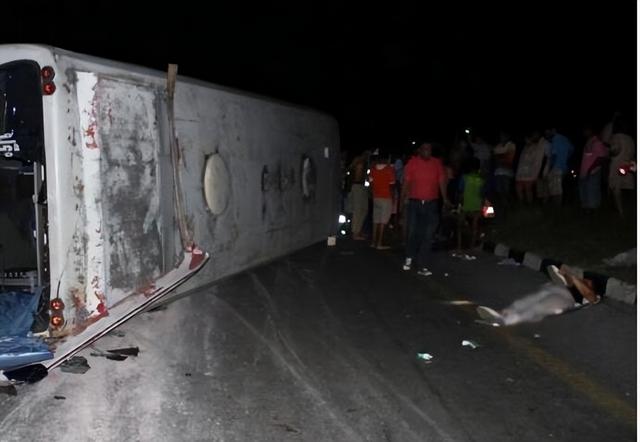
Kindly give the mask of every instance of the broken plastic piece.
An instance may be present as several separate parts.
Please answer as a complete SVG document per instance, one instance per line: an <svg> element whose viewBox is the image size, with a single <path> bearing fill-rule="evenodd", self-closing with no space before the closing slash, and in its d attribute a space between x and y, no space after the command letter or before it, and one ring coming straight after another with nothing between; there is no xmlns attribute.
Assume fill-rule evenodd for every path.
<svg viewBox="0 0 640 442"><path fill-rule="evenodd" d="M124 348L109 350L106 351L113 354L114 354L130 356L138 356L139 352L139 348L137 347L126 347L128 348Z"/></svg>
<svg viewBox="0 0 640 442"><path fill-rule="evenodd" d="M90 369L90 367L85 357L81 356L74 356L60 365L61 371L69 373L79 374L83 374Z"/></svg>
<svg viewBox="0 0 640 442"><path fill-rule="evenodd" d="M480 346L477 342L470 340L463 340L462 342L462 346L468 346L473 349L480 347Z"/></svg>
<svg viewBox="0 0 640 442"><path fill-rule="evenodd" d="M330 246L335 246L336 244L336 237L334 236L329 236L327 239L327 245Z"/></svg>
<svg viewBox="0 0 640 442"><path fill-rule="evenodd" d="M433 358L433 356L427 353L417 353L417 358L420 360L422 360L428 363L432 362Z"/></svg>
<svg viewBox="0 0 640 442"><path fill-rule="evenodd" d="M91 352L90 355L96 357L105 357L106 359L118 361L123 361L127 359L127 356L122 355L118 354L114 354L101 351L97 351Z"/></svg>

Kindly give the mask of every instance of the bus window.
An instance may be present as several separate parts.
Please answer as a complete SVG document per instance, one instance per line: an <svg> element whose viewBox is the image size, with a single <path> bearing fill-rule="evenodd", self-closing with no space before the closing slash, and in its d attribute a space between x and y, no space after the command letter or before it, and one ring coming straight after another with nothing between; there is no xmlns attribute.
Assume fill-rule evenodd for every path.
<svg viewBox="0 0 640 442"><path fill-rule="evenodd" d="M0 153L3 157L16 159L23 162L43 162L44 158L42 99L40 72L38 65L32 61L18 61L0 65Z"/></svg>

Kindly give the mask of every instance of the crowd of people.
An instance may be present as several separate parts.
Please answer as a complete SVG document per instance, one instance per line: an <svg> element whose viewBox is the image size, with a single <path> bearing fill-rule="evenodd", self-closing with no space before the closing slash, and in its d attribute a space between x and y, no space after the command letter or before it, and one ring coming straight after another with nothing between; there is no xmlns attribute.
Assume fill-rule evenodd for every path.
<svg viewBox="0 0 640 442"><path fill-rule="evenodd" d="M561 206L567 203L567 192L575 192L581 208L586 213L598 210L602 205L604 189L608 189L613 205L621 217L628 216L624 194L635 190L635 143L625 118L618 113L602 128L586 125L583 129L583 145L581 153L565 134L553 127L531 130L518 142L506 131L500 131L496 145L490 145L482 135L467 130L447 149L434 142L417 142L406 155L383 155L380 149L363 151L345 166L345 211L352 214L351 232L354 240L366 240L365 223L370 218L371 246L382 251L390 247L383 242L386 226L400 227L406 252L403 270L417 269L419 274L426 276L431 274L427 267L436 231L446 229L447 221L452 219L457 236L457 253L463 250L463 232L470 231L468 248L478 246L480 239L480 220L495 206L497 216L504 216L515 206L548 205ZM371 206L372 217L367 218Z"/></svg>

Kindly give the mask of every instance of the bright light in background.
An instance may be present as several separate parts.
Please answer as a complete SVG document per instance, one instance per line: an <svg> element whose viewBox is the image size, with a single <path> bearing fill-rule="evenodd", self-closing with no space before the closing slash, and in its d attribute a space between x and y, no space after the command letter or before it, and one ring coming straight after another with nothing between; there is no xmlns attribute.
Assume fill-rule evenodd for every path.
<svg viewBox="0 0 640 442"><path fill-rule="evenodd" d="M367 169L367 172L366 172L368 176L370 173L370 169Z"/></svg>
<svg viewBox="0 0 640 442"><path fill-rule="evenodd" d="M364 184L365 187L369 187L370 185L369 181L365 181Z"/></svg>
<svg viewBox="0 0 640 442"><path fill-rule="evenodd" d="M346 216L341 214L338 219L339 224L342 224L346 222Z"/></svg>
<svg viewBox="0 0 640 442"><path fill-rule="evenodd" d="M340 232L342 235L346 235L346 231L345 230L341 230Z"/></svg>
<svg viewBox="0 0 640 442"><path fill-rule="evenodd" d="M411 144L414 145L416 144L416 141L411 141Z"/></svg>
<svg viewBox="0 0 640 442"><path fill-rule="evenodd" d="M470 129L465 129L465 133L468 134L470 134Z"/></svg>

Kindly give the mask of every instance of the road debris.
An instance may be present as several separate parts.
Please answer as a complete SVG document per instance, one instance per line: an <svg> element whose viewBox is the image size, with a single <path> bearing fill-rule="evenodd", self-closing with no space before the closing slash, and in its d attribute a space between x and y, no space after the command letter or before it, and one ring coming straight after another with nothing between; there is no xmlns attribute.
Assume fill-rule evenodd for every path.
<svg viewBox="0 0 640 442"><path fill-rule="evenodd" d="M433 361L434 357L428 353L417 353L417 357L418 359L423 361L426 363L430 363Z"/></svg>
<svg viewBox="0 0 640 442"><path fill-rule="evenodd" d="M467 346L471 348L471 349L475 349L481 346L476 342L472 340L463 340L461 345L464 347Z"/></svg>
<svg viewBox="0 0 640 442"><path fill-rule="evenodd" d="M6 394L10 396L17 396L17 390L15 386L13 385L7 385L5 386L0 386L0 394Z"/></svg>
<svg viewBox="0 0 640 442"><path fill-rule="evenodd" d="M90 368L86 358L82 356L74 356L68 360L63 363L60 367L61 371L68 373L79 374L83 374L87 372Z"/></svg>
<svg viewBox="0 0 640 442"><path fill-rule="evenodd" d="M117 349L107 350L107 352L114 354L124 355L129 356L138 356L139 352L139 348L137 347L128 347L124 348L121 348Z"/></svg>

